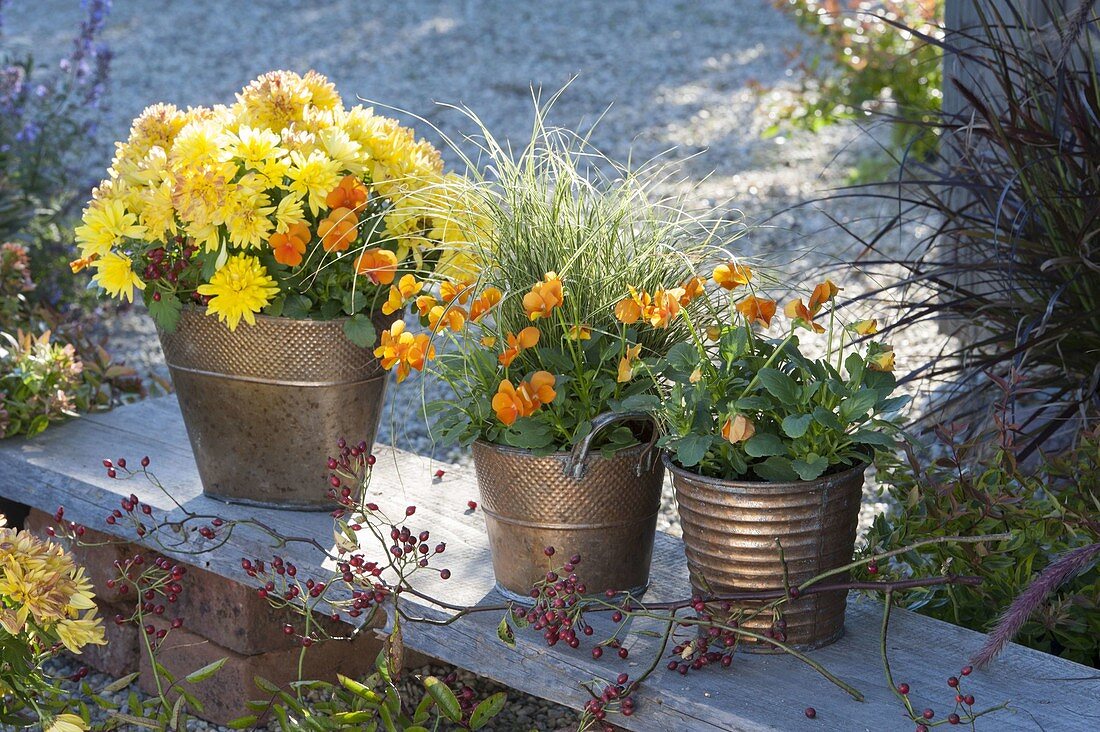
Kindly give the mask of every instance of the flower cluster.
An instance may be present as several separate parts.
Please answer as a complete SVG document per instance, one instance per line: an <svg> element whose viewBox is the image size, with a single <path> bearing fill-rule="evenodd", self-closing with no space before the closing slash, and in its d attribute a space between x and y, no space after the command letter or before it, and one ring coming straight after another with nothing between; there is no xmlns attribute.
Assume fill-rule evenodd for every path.
<svg viewBox="0 0 1100 732"><path fill-rule="evenodd" d="M140 290L160 327L172 328L184 302L200 303L234 330L241 321L252 324L257 314L326 318L372 314L387 302L387 287L397 279L413 283L433 272L468 275L473 266L466 249L474 222L463 178L445 173L439 152L407 128L360 105L347 109L333 86L322 74L275 71L259 77L239 93L234 105L180 109L163 103L149 107L134 121L128 140L119 143L107 177L95 190L76 232L81 254L72 269L94 268L94 281L113 297L129 300Z"/></svg>
<svg viewBox="0 0 1100 732"><path fill-rule="evenodd" d="M896 384L892 375L895 356L890 346L868 339L878 331L876 320L840 324L835 300L840 290L830 279L816 285L808 298L795 297L781 309L789 324L784 338L771 339L765 333L775 322L780 305L757 290L755 276L750 267L733 261L715 266L711 277L728 299L728 307L715 311L728 313L730 317L692 323L696 341L675 346L655 369L667 393L660 407L665 428L662 442L679 466L724 479L750 478L774 481L812 480L826 473L868 461L876 449L890 443L891 416L904 406L908 397L890 397ZM828 335L824 356L810 360L799 351L797 334L801 330ZM633 318L638 304L621 308Z"/></svg>

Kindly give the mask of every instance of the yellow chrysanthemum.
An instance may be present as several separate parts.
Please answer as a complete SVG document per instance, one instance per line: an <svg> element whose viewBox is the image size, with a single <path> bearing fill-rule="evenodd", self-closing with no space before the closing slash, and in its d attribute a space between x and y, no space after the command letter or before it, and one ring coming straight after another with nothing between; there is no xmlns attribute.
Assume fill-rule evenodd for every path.
<svg viewBox="0 0 1100 732"><path fill-rule="evenodd" d="M291 180L290 189L307 197L310 210L315 217L324 206L327 194L339 184L341 171L340 164L330 158L322 152L316 150L306 156L296 151L291 153L291 166L286 175Z"/></svg>
<svg viewBox="0 0 1100 732"><path fill-rule="evenodd" d="M210 282L199 287L199 294L212 297L207 308L207 313L216 315L233 331L242 318L250 325L255 324L255 314L263 309L279 290L278 286L255 256L236 255L229 258L225 265L216 271Z"/></svg>
<svg viewBox="0 0 1100 732"><path fill-rule="evenodd" d="M352 140L347 132L337 127L332 127L318 132L317 136L326 153L344 169L357 175L361 174L364 168L363 162L364 156L360 143Z"/></svg>
<svg viewBox="0 0 1100 732"><path fill-rule="evenodd" d="M90 729L81 717L70 713L66 713L55 716L45 729L45 732L85 732Z"/></svg>
<svg viewBox="0 0 1100 732"><path fill-rule="evenodd" d="M249 194L243 190L238 190L236 195L231 197L225 222L230 242L234 246L240 248L258 247L264 244L272 232L274 225L269 217L277 208L270 205L270 199L266 194L260 193Z"/></svg>
<svg viewBox="0 0 1100 732"><path fill-rule="evenodd" d="M288 193L279 202L275 211L275 230L279 233L286 233L291 226L305 222L301 194Z"/></svg>
<svg viewBox="0 0 1100 732"><path fill-rule="evenodd" d="M124 239L143 239L146 234L145 228L139 225L135 214L128 211L122 201L111 198L100 198L92 201L83 213L83 224L75 229L76 240L83 258L93 255L103 256Z"/></svg>
<svg viewBox="0 0 1100 732"><path fill-rule="evenodd" d="M314 92L320 86L316 83L308 84L296 73L289 71L272 71L257 78L237 96L242 120L252 126L279 131L295 122L301 121L307 105L311 102Z"/></svg>
<svg viewBox="0 0 1100 732"><path fill-rule="evenodd" d="M302 78L302 82L310 93L310 104L323 110L330 110L342 107L342 100L334 85L323 75L311 69Z"/></svg>
<svg viewBox="0 0 1100 732"><path fill-rule="evenodd" d="M66 618L58 622L54 629L62 643L69 651L79 654L85 645L106 645L104 629L96 617L94 609L85 611L83 615L77 618L71 619Z"/></svg>
<svg viewBox="0 0 1100 732"><path fill-rule="evenodd" d="M232 180L236 177L237 169L232 163L207 164L187 170L176 176L173 191L173 204L183 222L201 227L211 224L216 225L223 223L226 213L226 204L232 191Z"/></svg>
<svg viewBox="0 0 1100 732"><path fill-rule="evenodd" d="M128 256L110 252L95 260L92 264L96 271L92 281L105 289L112 297L133 302L133 295L134 289L145 290L145 284L133 270L132 261Z"/></svg>
<svg viewBox="0 0 1100 732"><path fill-rule="evenodd" d="M190 170L207 163L224 159L225 156L221 147L224 137L222 129L215 120L194 120L185 126L176 137L168 156L170 166L175 170Z"/></svg>
<svg viewBox="0 0 1100 732"><path fill-rule="evenodd" d="M166 151L171 148L175 138L186 122L188 118L172 104L155 104L146 108L133 122L126 145L136 157L141 157L154 147L160 147Z"/></svg>
<svg viewBox="0 0 1100 732"><path fill-rule="evenodd" d="M166 180L155 186L146 187L139 192L141 204L139 218L140 224L145 228L148 239L156 241L165 239L170 235L175 235L178 230L172 194L173 188L171 182Z"/></svg>

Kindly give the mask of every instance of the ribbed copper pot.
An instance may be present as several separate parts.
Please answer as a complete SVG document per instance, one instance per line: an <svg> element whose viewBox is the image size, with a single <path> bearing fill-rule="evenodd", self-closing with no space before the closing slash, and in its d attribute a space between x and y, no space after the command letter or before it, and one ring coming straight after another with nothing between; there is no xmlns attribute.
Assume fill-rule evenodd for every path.
<svg viewBox="0 0 1100 732"><path fill-rule="evenodd" d="M684 544L693 588L698 594L716 596L736 591L783 590L783 568L779 548L781 544L791 586L799 584L819 574L852 561L866 464L811 481L786 483L723 480L701 476L676 465L666 455L665 462L671 472L681 519ZM799 649L812 649L832 643L842 635L846 602L845 592L810 594L791 600L782 610L787 643ZM734 603L734 614L741 612L741 626L759 633L773 628L773 614L769 611L755 614L764 603ZM776 650L772 645L742 641L744 649L763 652ZM846 576L837 576L831 582L843 581Z"/></svg>
<svg viewBox="0 0 1100 732"><path fill-rule="evenodd" d="M648 583L664 470L652 441L619 451L609 458L588 450L595 432L623 415L606 415L594 421L594 431L572 451L543 455L477 440L473 446L473 456L490 543L493 566L499 590L512 599L527 599L535 582L576 553L583 557L577 573L590 595L610 590L643 593ZM557 551L552 561L543 552L550 545Z"/></svg>
<svg viewBox="0 0 1100 732"><path fill-rule="evenodd" d="M232 333L225 325L197 308L187 307L173 333L159 331L160 338L206 495L229 502L281 508L328 509L326 463L340 438L373 444L383 405L387 377L371 348L361 348L350 342L343 332L343 319L323 321L257 316L255 326L242 323ZM381 331L391 319L378 318L375 324Z"/></svg>

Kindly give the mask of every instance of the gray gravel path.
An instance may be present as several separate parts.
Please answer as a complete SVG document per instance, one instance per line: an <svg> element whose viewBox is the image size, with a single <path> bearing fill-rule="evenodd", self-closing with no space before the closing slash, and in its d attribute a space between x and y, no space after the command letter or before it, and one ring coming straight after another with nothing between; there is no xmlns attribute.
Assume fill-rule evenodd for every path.
<svg viewBox="0 0 1100 732"><path fill-rule="evenodd" d="M413 3L282 0L267 2L119 0L110 17L106 37L116 54L111 109L104 127L104 140L124 137L131 119L149 103L165 100L181 106L225 102L250 79L271 68L316 69L330 77L347 100L359 96L419 112L454 136L470 128L459 114L434 105L436 101L470 105L499 136L526 141L531 119L531 85L553 91L576 76L551 118L562 125L584 125L603 115L592 141L612 157L641 159L670 150L671 157L682 159L695 201L706 206L726 202L768 225L744 240L745 254L760 254L808 281L818 279L823 263L851 260L855 253L852 240L828 230L829 218L812 207L772 217L773 213L845 182L848 169L875 147L847 124L818 133L762 140L761 133L769 124L757 85L786 93L791 63L786 51L806 39L768 0L667 0L642 4L625 0L581 0L569 3L455 0ZM79 17L77 0L12 0L5 9L5 47L31 51L47 63L66 51ZM443 394L440 385L410 381L391 392L380 438L421 453L434 451L421 420L411 419L421 400ZM141 367L164 371L151 322L135 310L112 322L114 349ZM932 328L915 328L895 340L901 369L939 345L941 338ZM832 208L829 213L849 223L875 213L864 208ZM852 295L870 284L854 269L841 282ZM662 510L662 527L679 530L670 493ZM865 526L881 505L869 494L860 523ZM110 158L110 144L104 145L90 175L97 176ZM434 449L438 458L465 460L462 454Z"/></svg>

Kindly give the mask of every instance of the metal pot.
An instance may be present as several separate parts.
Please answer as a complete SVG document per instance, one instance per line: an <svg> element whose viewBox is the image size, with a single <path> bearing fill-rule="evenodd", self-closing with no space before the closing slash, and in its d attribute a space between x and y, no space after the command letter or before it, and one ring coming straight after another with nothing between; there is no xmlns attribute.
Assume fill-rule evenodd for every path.
<svg viewBox="0 0 1100 732"><path fill-rule="evenodd" d="M654 446L658 435L647 414L604 414L594 419L591 433L571 451L538 456L529 451L477 441L473 446L473 456L490 543L494 572L499 590L512 600L529 600L533 585L575 553L583 558L577 572L590 595L611 590L641 594L647 587L664 471ZM622 420L650 420L649 442L618 451L611 457L588 453L594 436L607 425ZM549 560L543 552L549 545L556 549L555 559Z"/></svg>
<svg viewBox="0 0 1100 732"><path fill-rule="evenodd" d="M797 585L823 572L852 561L866 464L811 481L787 483L724 480L701 476L676 465L666 455L665 462L672 473L692 586L697 594L715 596L737 591L780 590L784 587L780 545L791 586ZM847 593L839 591L793 598L782 610L787 644L800 649L812 649L832 643L842 635ZM741 626L759 633L773 629L773 615L770 611L750 616L766 602L734 602L733 613L741 615ZM764 652L777 650L768 643L742 640L745 650ZM844 582L846 575L831 578L830 582Z"/></svg>
<svg viewBox="0 0 1100 732"><path fill-rule="evenodd" d="M326 497L327 457L335 453L337 440L373 442L381 414L387 379L371 348L361 348L350 342L343 332L344 319L320 321L258 316L255 325L243 324L234 331L197 308L186 307L174 332L158 332L206 495L227 502L279 508L321 510L332 506ZM380 331L393 319L379 318L374 321Z"/></svg>

